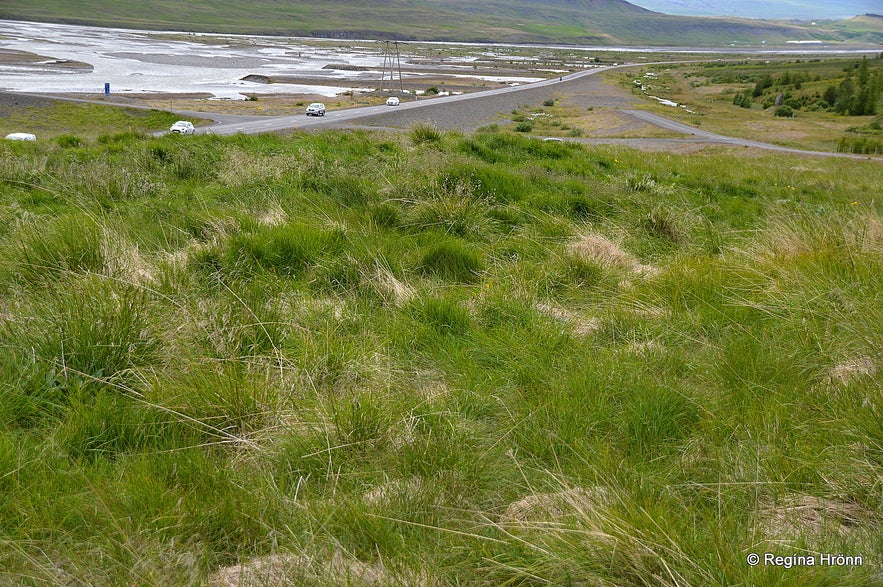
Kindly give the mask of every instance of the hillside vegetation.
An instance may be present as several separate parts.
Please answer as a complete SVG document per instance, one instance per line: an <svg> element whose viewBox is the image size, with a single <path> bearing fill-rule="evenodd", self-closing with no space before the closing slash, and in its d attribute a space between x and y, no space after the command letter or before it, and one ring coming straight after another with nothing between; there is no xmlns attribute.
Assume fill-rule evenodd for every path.
<svg viewBox="0 0 883 587"><path fill-rule="evenodd" d="M611 75L620 85L648 100L643 107L713 132L808 150L837 151L873 154L883 153L883 133L879 127L883 117L883 53L869 58L797 59L774 61L751 60L695 64L654 66ZM680 109L658 103L659 98L683 105Z"/></svg>
<svg viewBox="0 0 883 587"><path fill-rule="evenodd" d="M748 19L671 16L648 11L621 0L555 0L548 2L520 0L493 0L481 2L426 0L349 0L293 2L282 3L271 0L257 0L247 3L230 0L193 0L189 2L96 0L88 3L74 3L64 0L47 0L37 3L27 0L5 0L0 7L0 18L101 25L144 29L297 35L357 39L371 38L464 41L569 43L573 44L650 43L661 46L708 45L770 45L802 40L844 41L874 43L883 42L883 26L814 26Z"/></svg>
<svg viewBox="0 0 883 587"><path fill-rule="evenodd" d="M679 156L548 142L491 131L465 136L418 126L406 134L384 136L350 132L251 137L105 135L100 141L0 143L0 583L20 585L768 585L869 585L880 579L883 544L883 219L879 205L883 176L879 162L798 158L725 151ZM768 552L780 556L842 553L858 566L749 566L747 555Z"/></svg>

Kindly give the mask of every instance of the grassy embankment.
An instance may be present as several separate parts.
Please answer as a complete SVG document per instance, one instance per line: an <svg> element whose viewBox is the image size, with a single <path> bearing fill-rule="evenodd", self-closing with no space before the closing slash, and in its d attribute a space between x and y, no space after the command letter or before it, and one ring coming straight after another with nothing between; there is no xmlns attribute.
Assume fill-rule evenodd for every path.
<svg viewBox="0 0 883 587"><path fill-rule="evenodd" d="M512 134L442 135L425 128L395 136L337 133L252 137L108 137L101 143L0 144L0 582L19 585L369 584L396 585L867 585L879 580L883 547L883 395L883 254L879 163L712 152L687 157L542 142ZM750 553L862 555L862 567L749 567Z"/></svg>
<svg viewBox="0 0 883 587"><path fill-rule="evenodd" d="M48 139L56 139L66 134L74 143L90 139L111 140L112 134L124 131L134 135L156 131L167 130L181 116L168 112L151 109L132 109L82 103L23 98L11 96L0 102L0 137L12 132L29 132L35 134L39 140Z"/></svg>

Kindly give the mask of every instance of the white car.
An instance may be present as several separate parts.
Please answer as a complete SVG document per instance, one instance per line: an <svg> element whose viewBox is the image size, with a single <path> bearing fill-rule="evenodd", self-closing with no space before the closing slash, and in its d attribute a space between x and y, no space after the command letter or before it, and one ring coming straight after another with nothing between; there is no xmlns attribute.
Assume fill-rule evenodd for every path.
<svg viewBox="0 0 883 587"><path fill-rule="evenodd" d="M324 103L312 103L307 107L306 112L306 116L325 116L326 111Z"/></svg>
<svg viewBox="0 0 883 587"><path fill-rule="evenodd" d="M26 133L11 133L5 136L5 140L28 141L36 141L36 138L34 134Z"/></svg>
<svg viewBox="0 0 883 587"><path fill-rule="evenodd" d="M395 97L389 97L386 102L387 107L388 106L399 106L400 102L399 98Z"/></svg>
<svg viewBox="0 0 883 587"><path fill-rule="evenodd" d="M195 131L194 125L188 121L176 121L170 128L170 133L176 133L186 135L193 135Z"/></svg>

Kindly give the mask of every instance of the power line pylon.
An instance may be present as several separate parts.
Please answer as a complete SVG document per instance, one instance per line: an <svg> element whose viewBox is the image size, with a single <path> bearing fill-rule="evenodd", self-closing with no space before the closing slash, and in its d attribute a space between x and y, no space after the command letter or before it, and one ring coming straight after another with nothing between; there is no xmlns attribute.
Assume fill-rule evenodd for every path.
<svg viewBox="0 0 883 587"><path fill-rule="evenodd" d="M386 80L387 64L389 68L389 90L394 89L396 72L398 75L398 81L399 91L403 92L403 84L401 70L400 54L398 45L398 41L384 41L384 55L382 71L380 91L384 91L384 84Z"/></svg>

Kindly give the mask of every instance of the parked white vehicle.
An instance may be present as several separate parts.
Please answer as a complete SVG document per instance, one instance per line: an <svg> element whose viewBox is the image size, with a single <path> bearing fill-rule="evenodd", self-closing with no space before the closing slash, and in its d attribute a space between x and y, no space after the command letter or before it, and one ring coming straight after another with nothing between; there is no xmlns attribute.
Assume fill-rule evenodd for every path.
<svg viewBox="0 0 883 587"><path fill-rule="evenodd" d="M5 136L5 140L30 141L36 141L36 138L34 134L26 133L10 133Z"/></svg>
<svg viewBox="0 0 883 587"><path fill-rule="evenodd" d="M388 106L399 106L400 102L399 98L395 97L389 97L386 102L387 107Z"/></svg>
<svg viewBox="0 0 883 587"><path fill-rule="evenodd" d="M170 128L170 133L177 133L187 135L193 135L195 131L194 125L188 121L176 121Z"/></svg>
<svg viewBox="0 0 883 587"><path fill-rule="evenodd" d="M326 111L324 103L312 103L307 107L306 112L306 116L325 116Z"/></svg>

